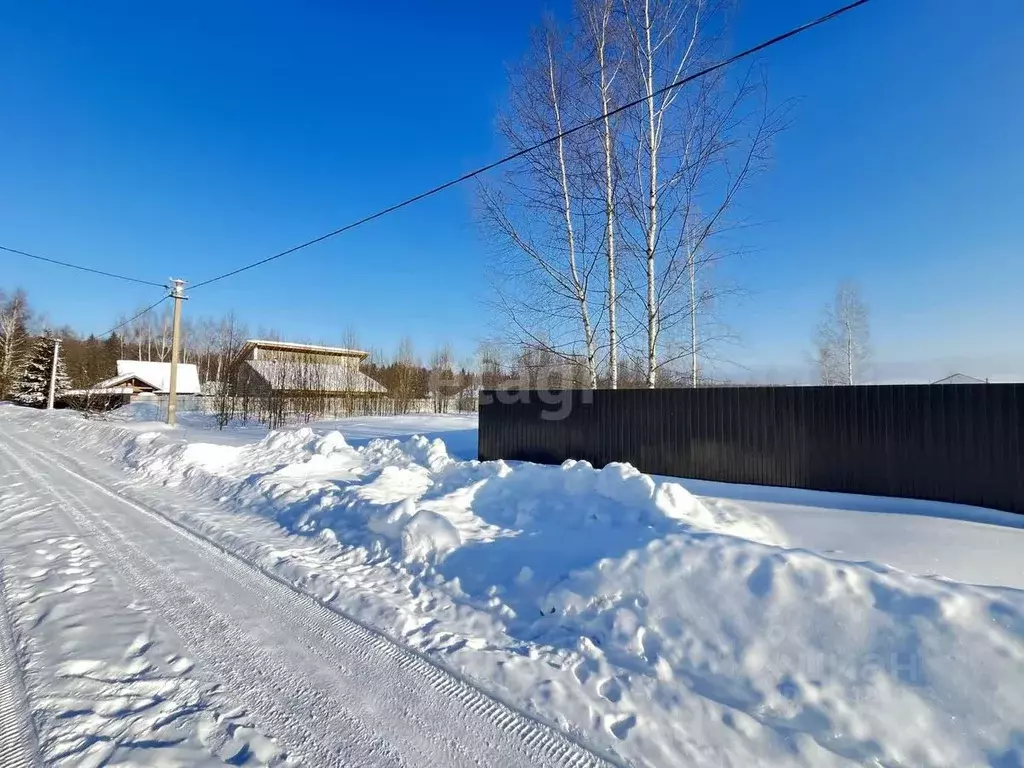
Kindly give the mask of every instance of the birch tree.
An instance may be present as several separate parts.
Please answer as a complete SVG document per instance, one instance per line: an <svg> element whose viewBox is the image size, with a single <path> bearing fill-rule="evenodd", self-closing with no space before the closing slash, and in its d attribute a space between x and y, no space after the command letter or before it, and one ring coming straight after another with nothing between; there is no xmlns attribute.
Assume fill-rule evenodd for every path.
<svg viewBox="0 0 1024 768"><path fill-rule="evenodd" d="M149 326L154 341L156 360L163 362L169 361L172 340L173 310L168 304L161 312L151 319ZM154 359L151 355L150 360Z"/></svg>
<svg viewBox="0 0 1024 768"><path fill-rule="evenodd" d="M498 237L505 257L496 272L497 307L509 324L519 344L542 348L565 361L584 357L589 387L597 387L599 344L592 283L598 263L598 251L593 242L601 230L593 231L594 206L586 193L587 177L579 160L588 138L562 136L524 157L520 165L507 172L499 185L480 188L481 211L485 222ZM578 120L580 84L571 40L566 40L550 21L534 38L533 49L525 64L514 74L509 107L500 119L501 132L513 149L521 149L559 134Z"/></svg>
<svg viewBox="0 0 1024 768"><path fill-rule="evenodd" d="M823 307L821 319L815 333L815 361L821 383L825 385L852 385L863 382L865 373L870 361L870 334L868 309L861 296L859 286L845 279L838 285L834 299Z"/></svg>
<svg viewBox="0 0 1024 768"><path fill-rule="evenodd" d="M18 290L8 298L0 291L0 400L4 400L10 393L14 377L29 349L30 339L28 333L28 325L30 312L25 291Z"/></svg>
<svg viewBox="0 0 1024 768"><path fill-rule="evenodd" d="M432 400L433 409L435 413L445 413L449 411L452 399L457 395L459 390L458 383L454 373L454 354L449 344L444 344L433 352L430 361L430 378L429 395Z"/></svg>
<svg viewBox="0 0 1024 768"><path fill-rule="evenodd" d="M395 369L394 383L389 389L389 393L392 397L396 413L404 414L410 411L417 394L417 371L419 364L412 341L409 337L402 337L395 355L393 364Z"/></svg>
<svg viewBox="0 0 1024 768"><path fill-rule="evenodd" d="M343 330L341 345L344 349L357 350L361 349L358 333L354 326L350 325ZM345 370L344 381L344 386L347 392L353 390L357 385L359 378L358 364L346 362L344 365Z"/></svg>
<svg viewBox="0 0 1024 768"><path fill-rule="evenodd" d="M613 129L613 119L609 114L616 105L616 81L621 65L621 47L615 33L621 26L616 24L615 0L595 0L581 5L580 12L584 22L584 33L591 46L590 54L596 66L596 77L592 77L597 87L601 115L600 132L603 173L601 177L605 219L604 245L607 270L607 302L608 372L609 386L613 389L618 388L618 350L619 346L617 315L618 292L616 240L617 215L616 202L616 183L618 172L616 135Z"/></svg>
<svg viewBox="0 0 1024 768"><path fill-rule="evenodd" d="M589 387L597 386L607 350L607 383L620 387L622 361L643 358L643 386L655 387L662 372L666 381L686 380L695 386L716 344L728 337L716 315L724 299L737 291L719 280L718 262L740 250L730 236L744 225L737 204L752 179L765 168L772 137L783 127L784 111L768 108L766 82L751 69L736 76L719 70L676 88L676 83L726 57L730 0L579 0L572 23L565 32L548 25L538 34L527 62L513 77L509 104L499 123L512 151L539 145L494 185L481 189L484 220L497 234L503 252L494 272L496 300L512 347L553 353L572 370L583 360ZM614 116L606 114L631 101L637 105ZM562 138L559 132L586 124ZM689 371L679 375L684 359Z"/></svg>
<svg viewBox="0 0 1024 768"><path fill-rule="evenodd" d="M719 295L705 278L703 288L696 287L705 269L730 251L720 243L721 236L737 223L731 214L738 197L756 173L763 169L772 137L783 127L781 112L767 108L765 84L749 73L732 83L723 72L710 73L682 87L668 89L670 85L704 68L724 55L727 14L726 3L712 0L623 0L628 48L627 71L634 98L645 98L642 108L629 112L634 152L631 173L622 180L624 207L623 229L640 264L639 273L628 280L640 311L633 318L642 325L646 360L646 387L656 387L659 370L690 357L690 379L697 382L697 357L710 339L701 339L696 319ZM668 339L674 340L672 352L665 354Z"/></svg>

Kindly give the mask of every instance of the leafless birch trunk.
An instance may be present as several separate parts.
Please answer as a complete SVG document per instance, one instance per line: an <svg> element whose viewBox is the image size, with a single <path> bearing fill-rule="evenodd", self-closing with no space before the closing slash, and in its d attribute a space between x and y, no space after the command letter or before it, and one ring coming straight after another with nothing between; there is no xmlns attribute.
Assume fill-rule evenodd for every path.
<svg viewBox="0 0 1024 768"><path fill-rule="evenodd" d="M697 314L696 267L695 261L696 255L692 249L688 249L687 266L689 285L690 327L690 345L691 369L690 373L691 387L696 388L698 384L698 347Z"/></svg>
<svg viewBox="0 0 1024 768"><path fill-rule="evenodd" d="M631 378L640 360L643 386L656 387L663 371L667 380L699 381L711 344L729 335L714 336L708 316L731 291L713 278L713 264L738 250L724 235L739 225L734 210L741 192L764 166L771 139L782 126L779 112L766 109L765 84L750 75L716 72L674 89L669 86L725 56L730 0L578 0L573 26L557 35L550 23L535 39L531 56L513 78L509 104L502 117L500 129L514 151L542 143L492 186L480 188L484 220L497 235L504 257L493 271L498 305L511 346L551 352L571 370L583 362L587 386L597 386L607 348L607 381L612 388L622 385L625 362ZM550 138L634 98L642 103L614 117L607 117L567 137Z"/></svg>
<svg viewBox="0 0 1024 768"><path fill-rule="evenodd" d="M624 185L629 234L642 261L642 277L629 283L643 310L647 387L657 386L659 371L689 356L688 377L694 386L700 377L699 362L712 340L699 326L700 317L732 290L709 283L709 267L733 251L720 238L736 225L733 210L740 194L763 167L771 140L782 127L781 114L765 107L765 85L747 74L731 82L723 72L712 73L682 87L664 89L725 55L726 3L722 0L624 0L631 77L636 93L646 99L643 112L631 115L636 147L636 168Z"/></svg>
<svg viewBox="0 0 1024 768"><path fill-rule="evenodd" d="M552 40L549 33L547 40L548 76L551 94L551 104L554 117L556 133L559 137L556 142L565 222L569 269L575 291L583 328L587 359L587 366L591 388L597 388L596 349L594 331L590 318L586 289L580 278L576 263L576 240L573 222L573 214L564 145L565 140L559 135L564 131L558 89Z"/></svg>
<svg viewBox="0 0 1024 768"><path fill-rule="evenodd" d="M583 8L588 33L592 41L593 51L597 61L598 86L601 112L604 116L601 122L601 140L603 152L603 188L605 211L605 249L607 269L607 325L609 356L608 376L610 389L618 388L618 345L617 309L616 220L615 187L616 150L611 118L608 113L613 109L612 88L621 62L610 60L609 49L610 37L613 31L613 10L614 0L597 0Z"/></svg>
<svg viewBox="0 0 1024 768"><path fill-rule="evenodd" d="M578 135L572 138L559 137L544 148L525 157L522 165L508 173L499 185L481 188L480 200L484 220L497 236L507 258L493 271L499 276L497 308L505 318L513 344L544 348L566 361L584 358L586 369L586 386L597 387L600 319L594 317L592 282L599 254L595 242L598 231L591 224L596 212L587 197L590 178L582 162L585 152L580 145L590 140ZM514 76L511 103L501 122L503 134L513 148L521 148L559 134L577 121L582 110L579 68L567 43L549 23L535 38L532 55Z"/></svg>

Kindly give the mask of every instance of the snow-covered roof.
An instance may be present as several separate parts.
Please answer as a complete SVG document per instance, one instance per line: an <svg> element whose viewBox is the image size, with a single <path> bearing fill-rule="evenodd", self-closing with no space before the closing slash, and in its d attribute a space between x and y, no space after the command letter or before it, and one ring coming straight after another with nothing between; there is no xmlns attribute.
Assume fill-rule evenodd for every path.
<svg viewBox="0 0 1024 768"><path fill-rule="evenodd" d="M366 358L369 353L365 351L348 348L280 341L270 340L250 339L243 344L242 354L254 347L261 348L286 350L300 352L313 352L317 353Z"/></svg>
<svg viewBox="0 0 1024 768"><path fill-rule="evenodd" d="M956 373L932 383L936 384L982 384L987 383L983 380L960 373Z"/></svg>
<svg viewBox="0 0 1024 768"><path fill-rule="evenodd" d="M133 376L153 386L157 392L163 393L169 391L170 383L170 362L161 362L118 360L116 364L118 376L121 381ZM177 374L177 394L199 394L201 390L198 372L196 365L179 363ZM111 387L115 382L110 380L100 383Z"/></svg>
<svg viewBox="0 0 1024 768"><path fill-rule="evenodd" d="M386 393L386 389L379 383L353 367L324 363L310 363L290 361L264 360L257 360L244 363L249 367L274 390L285 390L298 391L309 390L331 392Z"/></svg>
<svg viewBox="0 0 1024 768"><path fill-rule="evenodd" d="M87 389L73 389L64 391L61 396L95 396L118 395L133 395L135 390L131 387L101 386L103 382Z"/></svg>
<svg viewBox="0 0 1024 768"><path fill-rule="evenodd" d="M159 389L158 383L150 381L140 375L133 373L127 373L114 376L97 383L89 388L93 391L117 387L132 379L138 380L151 387L155 390ZM126 388L131 390L131 387Z"/></svg>

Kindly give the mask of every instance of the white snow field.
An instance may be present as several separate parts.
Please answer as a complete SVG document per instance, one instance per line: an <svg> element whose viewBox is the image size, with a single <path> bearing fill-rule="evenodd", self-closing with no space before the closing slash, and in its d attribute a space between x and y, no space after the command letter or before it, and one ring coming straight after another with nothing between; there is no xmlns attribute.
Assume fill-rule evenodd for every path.
<svg viewBox="0 0 1024 768"><path fill-rule="evenodd" d="M175 430L144 419L154 414L132 407L105 421L0 405L0 765L264 765L997 766L1024 766L1024 518L993 511L931 503L653 478L620 464L598 471L581 462L555 467L475 460L474 418L352 419L271 433L247 426L218 431L199 419Z"/></svg>

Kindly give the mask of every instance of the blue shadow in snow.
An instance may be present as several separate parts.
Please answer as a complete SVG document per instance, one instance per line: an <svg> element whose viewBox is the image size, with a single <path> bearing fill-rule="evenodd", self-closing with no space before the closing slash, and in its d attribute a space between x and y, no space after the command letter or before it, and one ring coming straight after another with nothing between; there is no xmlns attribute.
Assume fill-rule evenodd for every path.
<svg viewBox="0 0 1024 768"><path fill-rule="evenodd" d="M533 623L552 609L540 600L575 570L591 567L604 558L620 558L631 550L639 549L671 532L682 532L686 528L670 520L650 515L650 506L630 506L602 496L592 490L579 494L567 493L557 468L520 466L513 474L503 477L493 476L476 492L471 510L485 522L517 533L488 541L466 542L435 568L448 580L458 578L462 589L474 602L485 603L496 587L504 603L515 611L517 618L508 622L509 630L521 638ZM502 585L516 584L510 592L502 589ZM431 497L429 490L423 501Z"/></svg>

